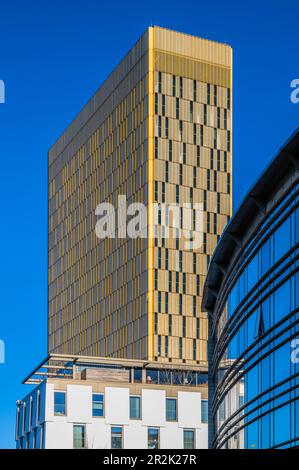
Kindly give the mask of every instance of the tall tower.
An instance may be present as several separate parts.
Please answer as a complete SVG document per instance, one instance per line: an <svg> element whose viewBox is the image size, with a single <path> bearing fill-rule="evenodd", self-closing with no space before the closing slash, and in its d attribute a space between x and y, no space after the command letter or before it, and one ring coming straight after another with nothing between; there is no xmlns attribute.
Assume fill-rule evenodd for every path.
<svg viewBox="0 0 299 470"><path fill-rule="evenodd" d="M231 125L232 49L226 45L157 27L150 27L115 69L49 152L49 279L48 348L50 352L156 360L166 363L171 361L207 365L207 316L201 310L201 296L209 259L231 214ZM97 238L95 228L98 220L96 209L99 203L107 202L118 208L118 196L126 195L126 204L141 203L146 204L148 236L144 238L119 237L119 225L114 238ZM202 204L201 221L202 243L198 249L187 249L183 240L176 231L168 237L156 237L153 228L155 220L154 203L186 205ZM191 209L191 224L195 225L196 213ZM182 229L185 223L180 215Z"/></svg>

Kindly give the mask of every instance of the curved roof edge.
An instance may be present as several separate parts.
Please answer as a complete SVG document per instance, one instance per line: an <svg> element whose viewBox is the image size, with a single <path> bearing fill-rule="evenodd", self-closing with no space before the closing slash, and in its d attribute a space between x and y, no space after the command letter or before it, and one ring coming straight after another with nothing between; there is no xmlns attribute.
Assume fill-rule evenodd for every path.
<svg viewBox="0 0 299 470"><path fill-rule="evenodd" d="M242 244L243 234L249 231L254 224L254 221L260 213L264 219L267 215L267 204L273 194L285 177L299 169L299 126L280 148L274 157L248 191L237 211L233 216L223 232L218 244L212 256L205 282L203 294L202 309L209 312L213 311L222 282L237 251L242 251Z"/></svg>

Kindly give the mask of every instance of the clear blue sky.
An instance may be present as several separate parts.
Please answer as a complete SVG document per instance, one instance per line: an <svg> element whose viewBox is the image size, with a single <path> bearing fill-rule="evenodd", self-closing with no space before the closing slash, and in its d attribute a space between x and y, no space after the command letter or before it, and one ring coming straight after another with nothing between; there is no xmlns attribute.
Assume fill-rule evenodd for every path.
<svg viewBox="0 0 299 470"><path fill-rule="evenodd" d="M248 188L282 143L299 124L299 104L290 103L290 81L299 77L298 32L299 5L297 0L280 1L274 0L242 2L213 0L152 1L144 5L139 2L101 2L97 0L39 2L41 1L0 2L0 78L6 82L6 105L0 105L0 158L1 260L0 283L1 314L0 337L6 342L6 365L0 365L0 448L14 447L15 400L28 393L28 387L20 385L22 378L46 355L47 225L47 150L116 64L151 23L231 44L234 50L234 205L235 209Z"/></svg>

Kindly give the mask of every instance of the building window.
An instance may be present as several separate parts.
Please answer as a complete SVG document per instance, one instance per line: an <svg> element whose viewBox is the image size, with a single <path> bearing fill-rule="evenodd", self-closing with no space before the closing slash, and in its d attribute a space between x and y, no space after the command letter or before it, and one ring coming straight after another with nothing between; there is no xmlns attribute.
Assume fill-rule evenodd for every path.
<svg viewBox="0 0 299 470"><path fill-rule="evenodd" d="M182 338L179 338L179 358L182 359L183 353L183 342Z"/></svg>
<svg viewBox="0 0 299 470"><path fill-rule="evenodd" d="M54 392L54 415L57 416L65 416L66 414L66 393L64 392Z"/></svg>
<svg viewBox="0 0 299 470"><path fill-rule="evenodd" d="M159 428L148 428L148 449L154 450L155 449L159 449Z"/></svg>
<svg viewBox="0 0 299 470"><path fill-rule="evenodd" d="M204 125L207 125L207 106L208 105L204 104Z"/></svg>
<svg viewBox="0 0 299 470"><path fill-rule="evenodd" d="M158 95L159 94L155 93L155 114L158 114Z"/></svg>
<svg viewBox="0 0 299 470"><path fill-rule="evenodd" d="M158 271L159 270L155 269L154 274L154 285L156 291L158 288Z"/></svg>
<svg viewBox="0 0 299 470"><path fill-rule="evenodd" d="M193 339L193 360L195 361L197 357L197 350L196 339Z"/></svg>
<svg viewBox="0 0 299 470"><path fill-rule="evenodd" d="M159 70L158 75L158 92L161 93L162 91L162 74Z"/></svg>
<svg viewBox="0 0 299 470"><path fill-rule="evenodd" d="M168 357L168 346L169 348L168 336L165 336L165 356Z"/></svg>
<svg viewBox="0 0 299 470"><path fill-rule="evenodd" d="M162 115L165 116L165 95L162 95Z"/></svg>
<svg viewBox="0 0 299 470"><path fill-rule="evenodd" d="M214 106L217 106L217 85L214 85Z"/></svg>
<svg viewBox="0 0 299 470"><path fill-rule="evenodd" d="M196 335L197 339L200 339L200 320L198 317L196 320Z"/></svg>
<svg viewBox="0 0 299 470"><path fill-rule="evenodd" d="M196 125L194 122L193 127L193 144L196 145L197 141L197 132Z"/></svg>
<svg viewBox="0 0 299 470"><path fill-rule="evenodd" d="M230 174L227 174L227 192L229 195L231 190L230 185Z"/></svg>
<svg viewBox="0 0 299 470"><path fill-rule="evenodd" d="M169 336L172 336L172 315L169 315L168 320L168 332Z"/></svg>
<svg viewBox="0 0 299 470"><path fill-rule="evenodd" d="M179 122L179 139L182 143L183 139L183 122L181 119Z"/></svg>
<svg viewBox="0 0 299 470"><path fill-rule="evenodd" d="M227 109L224 109L224 129L227 129Z"/></svg>
<svg viewBox="0 0 299 470"><path fill-rule="evenodd" d="M221 112L220 108L217 108L217 127L220 128L221 128Z"/></svg>
<svg viewBox="0 0 299 470"><path fill-rule="evenodd" d="M161 337L159 334L158 339L158 357L161 357Z"/></svg>
<svg viewBox="0 0 299 470"><path fill-rule="evenodd" d="M200 275L197 275L196 282L197 295L199 296L200 294Z"/></svg>
<svg viewBox="0 0 299 470"><path fill-rule="evenodd" d="M121 426L114 426L112 427L111 428L111 449L122 449L123 447L123 430Z"/></svg>
<svg viewBox="0 0 299 470"><path fill-rule="evenodd" d="M162 135L162 118L160 115L158 118L158 136L161 137Z"/></svg>
<svg viewBox="0 0 299 470"><path fill-rule="evenodd" d="M170 140L169 143L169 161L172 161L172 140Z"/></svg>
<svg viewBox="0 0 299 470"><path fill-rule="evenodd" d="M138 396L130 396L130 419L140 420L141 418L141 398Z"/></svg>
<svg viewBox="0 0 299 470"><path fill-rule="evenodd" d="M173 272L169 271L168 276L169 292L172 292L172 273Z"/></svg>
<svg viewBox="0 0 299 470"><path fill-rule="evenodd" d="M184 78L180 77L180 97L183 98L183 79Z"/></svg>
<svg viewBox="0 0 299 470"><path fill-rule="evenodd" d="M207 103L210 104L210 85L208 82L207 87Z"/></svg>
<svg viewBox="0 0 299 470"><path fill-rule="evenodd" d="M195 447L195 431L193 430L184 430L184 449L194 449Z"/></svg>
<svg viewBox="0 0 299 470"><path fill-rule="evenodd" d="M85 447L85 425L74 425L73 428L73 448L76 449L84 449Z"/></svg>
<svg viewBox="0 0 299 470"><path fill-rule="evenodd" d="M197 99L197 85L196 80L193 80L193 101L196 101Z"/></svg>
<svg viewBox="0 0 299 470"><path fill-rule="evenodd" d="M197 171L196 167L193 167L193 187L196 188L197 184Z"/></svg>
<svg viewBox="0 0 299 470"><path fill-rule="evenodd" d="M159 138L155 137L155 159L158 159L158 139Z"/></svg>
<svg viewBox="0 0 299 470"><path fill-rule="evenodd" d="M208 423L208 400L201 400L201 422L204 423Z"/></svg>
<svg viewBox="0 0 299 470"><path fill-rule="evenodd" d="M154 315L154 327L155 335L159 334L158 333L158 315L156 312Z"/></svg>
<svg viewBox="0 0 299 470"><path fill-rule="evenodd" d="M169 134L169 120L167 116L165 119L165 135L168 140Z"/></svg>
<svg viewBox="0 0 299 470"><path fill-rule="evenodd" d="M184 315L183 319L182 334L183 337L186 337L186 318Z"/></svg>
<svg viewBox="0 0 299 470"><path fill-rule="evenodd" d="M227 90L227 109L230 109L231 103L231 95L229 87Z"/></svg>
<svg viewBox="0 0 299 470"><path fill-rule="evenodd" d="M179 204L179 185L176 185L176 203Z"/></svg>
<svg viewBox="0 0 299 470"><path fill-rule="evenodd" d="M172 80L172 95L175 96L176 94L176 79L175 75L173 75Z"/></svg>
<svg viewBox="0 0 299 470"><path fill-rule="evenodd" d="M190 101L190 121L193 122L193 103L194 102Z"/></svg>
<svg viewBox="0 0 299 470"><path fill-rule="evenodd" d="M102 394L93 394L92 397L92 416L95 417L103 417L104 415L104 395Z"/></svg>
<svg viewBox="0 0 299 470"><path fill-rule="evenodd" d="M197 310L196 306L197 308L196 303L196 296L193 296L193 317L196 317L196 308Z"/></svg>
<svg viewBox="0 0 299 470"><path fill-rule="evenodd" d="M177 421L177 400L174 398L166 398L166 421Z"/></svg>
<svg viewBox="0 0 299 470"><path fill-rule="evenodd" d="M176 119L179 119L179 98L176 98Z"/></svg>
<svg viewBox="0 0 299 470"><path fill-rule="evenodd" d="M165 292L165 313L168 313L168 292Z"/></svg>

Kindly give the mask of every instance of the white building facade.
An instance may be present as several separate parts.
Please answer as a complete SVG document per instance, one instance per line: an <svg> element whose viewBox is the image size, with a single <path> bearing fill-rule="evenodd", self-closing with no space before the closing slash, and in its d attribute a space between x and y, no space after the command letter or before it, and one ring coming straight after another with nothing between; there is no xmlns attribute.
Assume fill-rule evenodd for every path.
<svg viewBox="0 0 299 470"><path fill-rule="evenodd" d="M204 373L196 371L177 370L174 366L166 371L160 366L156 370L153 364L144 366L139 363L134 367L114 364L82 365L82 358L79 366L68 362L68 370L72 370L72 377L67 373L61 379L61 372L65 369L51 369L48 365L46 376L22 401L17 402L16 433L17 448L71 449L75 448L106 449L203 449L208 447L207 390Z"/></svg>

